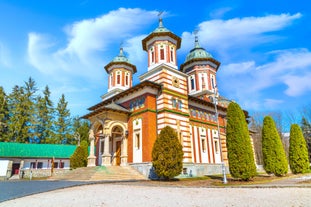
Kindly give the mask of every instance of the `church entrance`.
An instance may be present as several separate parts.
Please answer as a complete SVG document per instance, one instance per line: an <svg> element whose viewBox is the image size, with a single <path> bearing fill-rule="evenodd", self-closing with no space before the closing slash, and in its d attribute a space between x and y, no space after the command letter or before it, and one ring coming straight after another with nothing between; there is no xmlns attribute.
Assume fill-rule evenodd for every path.
<svg viewBox="0 0 311 207"><path fill-rule="evenodd" d="M114 155L112 157L112 165L115 165L120 166L121 162L122 143L123 131L123 129L119 126L117 126L112 129L112 153L110 154Z"/></svg>
<svg viewBox="0 0 311 207"><path fill-rule="evenodd" d="M120 166L121 162L121 141L117 141L116 144L116 165L119 166Z"/></svg>

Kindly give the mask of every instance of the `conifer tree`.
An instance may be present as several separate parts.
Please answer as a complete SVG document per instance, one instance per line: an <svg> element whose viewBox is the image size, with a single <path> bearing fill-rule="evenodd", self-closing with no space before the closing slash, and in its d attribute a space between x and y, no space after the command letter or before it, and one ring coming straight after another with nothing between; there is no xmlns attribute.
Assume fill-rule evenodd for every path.
<svg viewBox="0 0 311 207"><path fill-rule="evenodd" d="M183 164L182 162L183 158L183 152L181 143L179 142L177 134L174 129L169 126L165 126L161 131L160 134L156 140L153 147L152 152L152 163L156 174L160 177L167 179L173 178L181 173Z"/></svg>
<svg viewBox="0 0 311 207"><path fill-rule="evenodd" d="M88 146L87 142L83 140L81 143L81 145L77 147L74 153L70 158L70 167L73 169L81 167L86 167L87 165L88 150Z"/></svg>
<svg viewBox="0 0 311 207"><path fill-rule="evenodd" d="M231 102L228 107L227 112L227 143L228 157L230 174L235 178L239 178L243 180L248 180L253 177L257 174L256 167L254 159L254 155L252 147L249 133L247 124L244 113L238 104Z"/></svg>
<svg viewBox="0 0 311 207"><path fill-rule="evenodd" d="M8 132L8 123L9 117L8 102L6 93L4 91L3 87L0 87L0 142L7 142L9 141Z"/></svg>
<svg viewBox="0 0 311 207"><path fill-rule="evenodd" d="M83 120L78 117L75 117L73 120L73 130L75 133L75 134L79 136L80 140L81 141L85 140L89 145L89 136L90 124L88 120ZM77 140L75 140L73 144L76 144ZM73 138L76 139L76 137Z"/></svg>
<svg viewBox="0 0 311 207"><path fill-rule="evenodd" d="M65 97L63 93L57 105L56 112L57 121L55 122L56 134L55 139L50 140L50 143L55 143L70 144L72 140L71 123L70 112L67 108L68 103L65 99Z"/></svg>
<svg viewBox="0 0 311 207"><path fill-rule="evenodd" d="M287 174L288 170L288 163L286 157L285 151L284 149L279 135L273 119L271 116L266 116L264 119L263 123L262 134L262 148L264 167L265 171L269 174L273 174L277 176L282 176Z"/></svg>
<svg viewBox="0 0 311 207"><path fill-rule="evenodd" d="M289 157L289 162L291 171L295 174L302 173L304 173L308 171L310 167L310 163L309 163L307 146L301 130L301 129L298 124L292 124L291 127L290 132L290 136Z"/></svg>
<svg viewBox="0 0 311 207"><path fill-rule="evenodd" d="M12 142L19 142L24 143L29 141L28 138L28 133L25 133L25 127L27 123L27 119L26 114L23 103L25 98L25 93L23 87L20 87L16 85L13 89L11 93L8 97L9 118L8 125L9 135L11 143Z"/></svg>
<svg viewBox="0 0 311 207"><path fill-rule="evenodd" d="M302 117L301 125L301 129L307 145L308 151L309 160L311 160L311 125L309 121L304 117Z"/></svg>
<svg viewBox="0 0 311 207"><path fill-rule="evenodd" d="M25 118L25 126L23 129L23 134L25 135L24 139L29 141L30 142L37 142L36 135L35 127L36 125L36 120L35 111L36 105L35 103L36 97L35 95L37 91L36 82L30 77L27 82L26 81L24 87L25 95L24 100L22 104L24 111L23 110L23 115Z"/></svg>
<svg viewBox="0 0 311 207"><path fill-rule="evenodd" d="M49 143L49 140L52 140L54 136L53 130L54 110L52 101L50 99L50 91L48 86L46 86L43 92L44 97L38 96L37 101L37 125L36 129L37 137L40 143Z"/></svg>

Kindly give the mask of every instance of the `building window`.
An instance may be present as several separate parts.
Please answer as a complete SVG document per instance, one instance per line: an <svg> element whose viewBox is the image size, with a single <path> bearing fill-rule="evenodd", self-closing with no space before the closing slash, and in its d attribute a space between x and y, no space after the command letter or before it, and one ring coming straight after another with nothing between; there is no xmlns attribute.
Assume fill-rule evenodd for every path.
<svg viewBox="0 0 311 207"><path fill-rule="evenodd" d="M37 162L31 162L30 164L30 168L35 169L37 168L36 163Z"/></svg>
<svg viewBox="0 0 311 207"><path fill-rule="evenodd" d="M203 74L201 74L202 88L202 90L206 88L206 84L205 83Z"/></svg>
<svg viewBox="0 0 311 207"><path fill-rule="evenodd" d="M170 54L170 58L171 62L174 62L174 49L175 48L171 47Z"/></svg>
<svg viewBox="0 0 311 207"><path fill-rule="evenodd" d="M37 169L42 169L43 167L43 162L38 162L37 165Z"/></svg>
<svg viewBox="0 0 311 207"><path fill-rule="evenodd" d="M129 84L129 73L127 71L125 79L125 85L128 86Z"/></svg>
<svg viewBox="0 0 311 207"><path fill-rule="evenodd" d="M178 109L181 110L182 108L182 101L180 100L178 100Z"/></svg>
<svg viewBox="0 0 311 207"><path fill-rule="evenodd" d="M60 164L59 168L64 168L64 162L60 162Z"/></svg>
<svg viewBox="0 0 311 207"><path fill-rule="evenodd" d="M154 63L155 61L155 56L153 48L150 49L151 58L151 62Z"/></svg>
<svg viewBox="0 0 311 207"><path fill-rule="evenodd" d="M58 162L54 162L54 164L53 165L55 169L58 168Z"/></svg>
<svg viewBox="0 0 311 207"><path fill-rule="evenodd" d="M195 88L195 80L193 76L190 77L191 90L194 90Z"/></svg>
<svg viewBox="0 0 311 207"><path fill-rule="evenodd" d="M172 107L175 108L177 107L177 100L174 98L170 99L172 100Z"/></svg>
<svg viewBox="0 0 311 207"><path fill-rule="evenodd" d="M119 71L117 71L117 84L121 84L121 72Z"/></svg>
<svg viewBox="0 0 311 207"><path fill-rule="evenodd" d="M207 139L203 138L201 140L202 147L202 151L205 152L206 152L206 140Z"/></svg>
<svg viewBox="0 0 311 207"><path fill-rule="evenodd" d="M161 48L160 51L160 60L164 60L165 59L164 56L164 48ZM162 47L163 47L163 46L162 45Z"/></svg>
<svg viewBox="0 0 311 207"><path fill-rule="evenodd" d="M211 76L211 82L212 88L214 91L215 87L215 83L214 76Z"/></svg>
<svg viewBox="0 0 311 207"><path fill-rule="evenodd" d="M110 87L114 86L113 85L113 74L111 72L110 79Z"/></svg>
<svg viewBox="0 0 311 207"><path fill-rule="evenodd" d="M217 153L218 155L219 151L219 147L218 140L214 140L215 149L215 153Z"/></svg>
<svg viewBox="0 0 311 207"><path fill-rule="evenodd" d="M140 148L140 135L141 134L137 133L135 135L135 147L138 151Z"/></svg>

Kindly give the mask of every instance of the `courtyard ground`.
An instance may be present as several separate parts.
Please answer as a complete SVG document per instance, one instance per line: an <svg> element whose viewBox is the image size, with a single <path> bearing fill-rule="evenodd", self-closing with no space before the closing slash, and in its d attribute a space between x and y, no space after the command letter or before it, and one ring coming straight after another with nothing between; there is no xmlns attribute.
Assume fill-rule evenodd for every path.
<svg viewBox="0 0 311 207"><path fill-rule="evenodd" d="M56 190L48 192L36 194L0 203L0 207L8 206L17 207L21 206L25 207L46 206L44 207L65 206L81 207L94 206L133 206L137 207L144 206L180 206L226 206L230 207L239 206L275 206L290 207L311 206L311 174L305 175L293 175L281 178L265 175L259 176L249 182L233 180L229 177L227 186L222 185L222 176L216 176L198 179L184 179L177 181L162 182L158 181L123 182L113 183L103 183L79 186Z"/></svg>

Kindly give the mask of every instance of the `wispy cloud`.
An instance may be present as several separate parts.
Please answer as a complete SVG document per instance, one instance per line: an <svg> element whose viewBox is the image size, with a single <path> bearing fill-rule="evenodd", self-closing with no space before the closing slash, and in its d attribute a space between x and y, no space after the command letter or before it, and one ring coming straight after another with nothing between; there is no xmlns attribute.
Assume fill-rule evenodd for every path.
<svg viewBox="0 0 311 207"><path fill-rule="evenodd" d="M209 50L213 51L220 55L223 62L230 54L231 58L235 55L237 48L241 52L257 45L277 39L277 35L270 32L280 31L293 23L293 21L302 17L301 13L297 13L293 15L287 14L273 15L269 15L261 17L252 17L236 18L225 20L219 19L201 22L198 26L198 34L201 45ZM185 32L182 34L183 42L183 50L189 51L193 46L193 36L191 32Z"/></svg>
<svg viewBox="0 0 311 207"><path fill-rule="evenodd" d="M147 11L139 9L128 9L120 8L107 14L91 19L87 19L70 24L65 27L65 34L68 40L66 45L56 45L61 40L54 40L51 36L35 32L29 33L28 38L28 57L30 64L37 68L40 72L52 75L55 74L59 75L60 72L65 73L72 74L76 76L84 76L93 79L98 79L98 72L102 69L103 65L113 58L113 54L117 55L118 49L111 51L111 45L120 43L125 40L129 40L127 44L131 44L132 38L139 34L143 30L146 25L150 25L156 18L156 11ZM130 45L129 48L134 47Z"/></svg>
<svg viewBox="0 0 311 207"><path fill-rule="evenodd" d="M210 16L212 19L216 19L223 18L224 15L228 12L232 10L232 8L230 7L221 7L223 8L219 8L215 10L214 9L211 13L210 11Z"/></svg>

